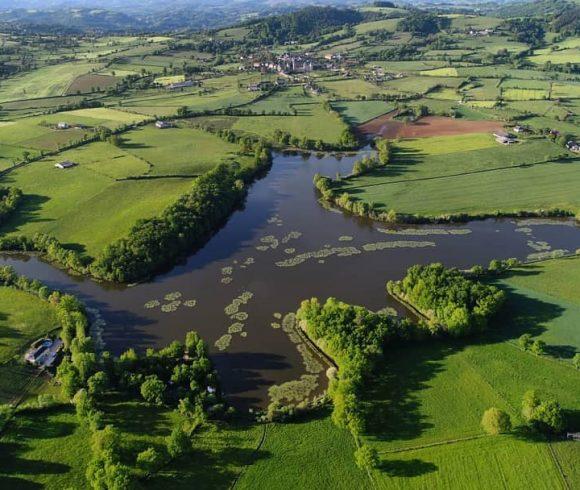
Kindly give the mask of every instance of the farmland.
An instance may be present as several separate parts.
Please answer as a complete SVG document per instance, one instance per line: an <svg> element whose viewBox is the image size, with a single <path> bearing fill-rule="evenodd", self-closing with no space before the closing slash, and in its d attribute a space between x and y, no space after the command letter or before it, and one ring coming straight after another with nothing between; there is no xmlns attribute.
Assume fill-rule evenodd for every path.
<svg viewBox="0 0 580 490"><path fill-rule="evenodd" d="M126 490L134 488L349 489L580 489L578 444L566 434L579 431L580 207L580 74L577 8L568 1L390 6L345 1L341 8L292 2L221 2L210 8L185 0L173 8L162 3L73 8L0 9L0 250L6 278L0 293L0 483L7 488ZM30 342L48 334L64 341L54 367L41 372L21 359Z"/></svg>

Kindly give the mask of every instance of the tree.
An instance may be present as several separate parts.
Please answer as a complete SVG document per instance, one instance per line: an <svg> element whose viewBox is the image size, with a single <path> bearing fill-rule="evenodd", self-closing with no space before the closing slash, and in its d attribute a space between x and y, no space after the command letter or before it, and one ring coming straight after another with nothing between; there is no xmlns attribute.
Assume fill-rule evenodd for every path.
<svg viewBox="0 0 580 490"><path fill-rule="evenodd" d="M365 470L369 470L373 469L377 467L379 463L379 459L377 451L369 446L364 444L355 450L355 462L357 466L361 469Z"/></svg>
<svg viewBox="0 0 580 490"><path fill-rule="evenodd" d="M546 344L544 341L537 339L532 344L530 348L530 351L539 356L545 354L546 350Z"/></svg>
<svg viewBox="0 0 580 490"><path fill-rule="evenodd" d="M136 460L138 466L144 471L149 474L155 472L161 465L163 461L163 456L154 447L150 447L145 450L139 453Z"/></svg>
<svg viewBox="0 0 580 490"><path fill-rule="evenodd" d="M74 395L73 400L76 409L76 413L78 418L80 422L85 422L90 412L93 408L92 402L85 389L81 389Z"/></svg>
<svg viewBox="0 0 580 490"><path fill-rule="evenodd" d="M518 338L518 344L523 350L527 350L531 347L532 343L532 338L530 334L527 333L522 335Z"/></svg>
<svg viewBox="0 0 580 490"><path fill-rule="evenodd" d="M87 383L89 394L98 396L104 393L109 385L109 381L108 377L106 373L102 371L98 371L90 377L88 378Z"/></svg>
<svg viewBox="0 0 580 490"><path fill-rule="evenodd" d="M565 428L565 421L563 412L558 402L551 398L541 399L537 392L530 390L524 394L522 405L522 414L525 420L534 428L539 431L549 433L559 433Z"/></svg>
<svg viewBox="0 0 580 490"><path fill-rule="evenodd" d="M181 427L175 427L167 438L166 444L168 453L172 458L176 458L185 454L189 452L191 448L191 443L189 437Z"/></svg>
<svg viewBox="0 0 580 490"><path fill-rule="evenodd" d="M145 401L152 404L161 405L163 402L163 397L166 386L156 375L152 375L147 377L140 387L140 392Z"/></svg>
<svg viewBox="0 0 580 490"><path fill-rule="evenodd" d="M69 358L65 357L57 369L56 378L61 385L62 392L69 399L73 397L80 387L81 381L77 370L74 365L70 362Z"/></svg>
<svg viewBox="0 0 580 490"><path fill-rule="evenodd" d="M491 435L495 435L509 432L512 426L510 417L507 413L496 408L492 407L485 411L481 420L481 424L485 432Z"/></svg>

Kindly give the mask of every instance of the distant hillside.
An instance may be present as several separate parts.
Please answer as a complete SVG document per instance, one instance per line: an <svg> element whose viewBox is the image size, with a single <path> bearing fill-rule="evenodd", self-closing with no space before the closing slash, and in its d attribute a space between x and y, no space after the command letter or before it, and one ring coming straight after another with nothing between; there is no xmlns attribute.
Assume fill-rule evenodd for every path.
<svg viewBox="0 0 580 490"><path fill-rule="evenodd" d="M313 40L326 33L349 24L357 24L374 14L365 14L355 10L330 7L311 6L288 14L270 17L253 23L251 27L251 37L268 44L276 42L281 43L292 41L304 41Z"/></svg>

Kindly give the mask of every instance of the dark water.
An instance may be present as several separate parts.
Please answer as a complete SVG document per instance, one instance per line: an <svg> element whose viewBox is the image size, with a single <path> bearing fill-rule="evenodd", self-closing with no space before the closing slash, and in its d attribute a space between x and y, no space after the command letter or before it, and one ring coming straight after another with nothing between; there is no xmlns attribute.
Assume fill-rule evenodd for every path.
<svg viewBox="0 0 580 490"><path fill-rule="evenodd" d="M379 231L384 225L325 209L318 201L312 185L312 176L317 172L333 176L338 172L345 174L351 170L354 158L308 158L278 155L269 174L252 187L244 209L237 211L205 247L182 264L151 282L128 288L121 288L98 284L90 280L74 278L34 257L4 257L2 261L15 267L20 273L39 279L52 287L75 293L92 308L96 308L106 323L103 336L107 349L117 353L129 347L141 349L166 345L173 339L182 339L187 330L196 329L210 345L213 360L220 374L223 387L231 402L244 406L265 405L269 386L298 378L305 372L300 354L284 332L271 326L272 322L281 322L272 315L296 310L301 300L315 296L325 299L330 296L377 310L388 306L395 307L384 294L387 280L400 278L412 264L439 261L450 266L466 267L476 264L487 264L492 258L525 257L536 251L527 243L547 242L554 249L575 250L580 247L580 230L570 222L518 223L511 220L490 220L451 226L422 226L420 230L470 230L468 234L414 236L386 234ZM214 344L234 322L223 310L242 292L253 292L253 297L238 309L248 314L243 327L246 337L234 332L229 348L221 352ZM181 292L180 301L196 300L195 308L181 305L174 312L163 312L159 306L149 309L144 306L149 300L159 300L161 304L171 303L163 297L172 292ZM275 264L302 253L334 248L342 248L324 259L310 258L294 267L281 267ZM404 247L369 251L368 243L412 241L415 247L429 241L423 248L411 248L408 243L400 243ZM280 242L276 248L260 240L271 235ZM355 254L338 256L344 247L356 247ZM231 283L223 284L222 279L231 276ZM256 250L257 246L269 246L266 251ZM221 269L233 267L231 275Z"/></svg>

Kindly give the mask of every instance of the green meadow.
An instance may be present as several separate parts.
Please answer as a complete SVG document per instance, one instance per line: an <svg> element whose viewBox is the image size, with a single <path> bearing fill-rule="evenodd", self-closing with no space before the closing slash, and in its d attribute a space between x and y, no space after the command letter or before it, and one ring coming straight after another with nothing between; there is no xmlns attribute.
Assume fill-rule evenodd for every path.
<svg viewBox="0 0 580 490"><path fill-rule="evenodd" d="M395 109L395 105L389 102L377 101L349 101L347 102L336 102L332 104L333 109L339 113L349 125L358 125L387 113Z"/></svg>
<svg viewBox="0 0 580 490"><path fill-rule="evenodd" d="M561 147L542 139L527 140L508 147L498 144L490 133L445 137L435 137L401 141L397 144L392 161L386 168L376 170L366 175L344 180L340 188L358 199L374 203L381 209L394 209L399 213L435 216L459 213L476 214L492 214L498 211L506 213L527 210L559 208L577 212L580 206L580 201L576 189L580 182L578 175L580 160L574 159L558 161L558 157L564 153ZM510 192L514 188L520 189L518 193Z"/></svg>

